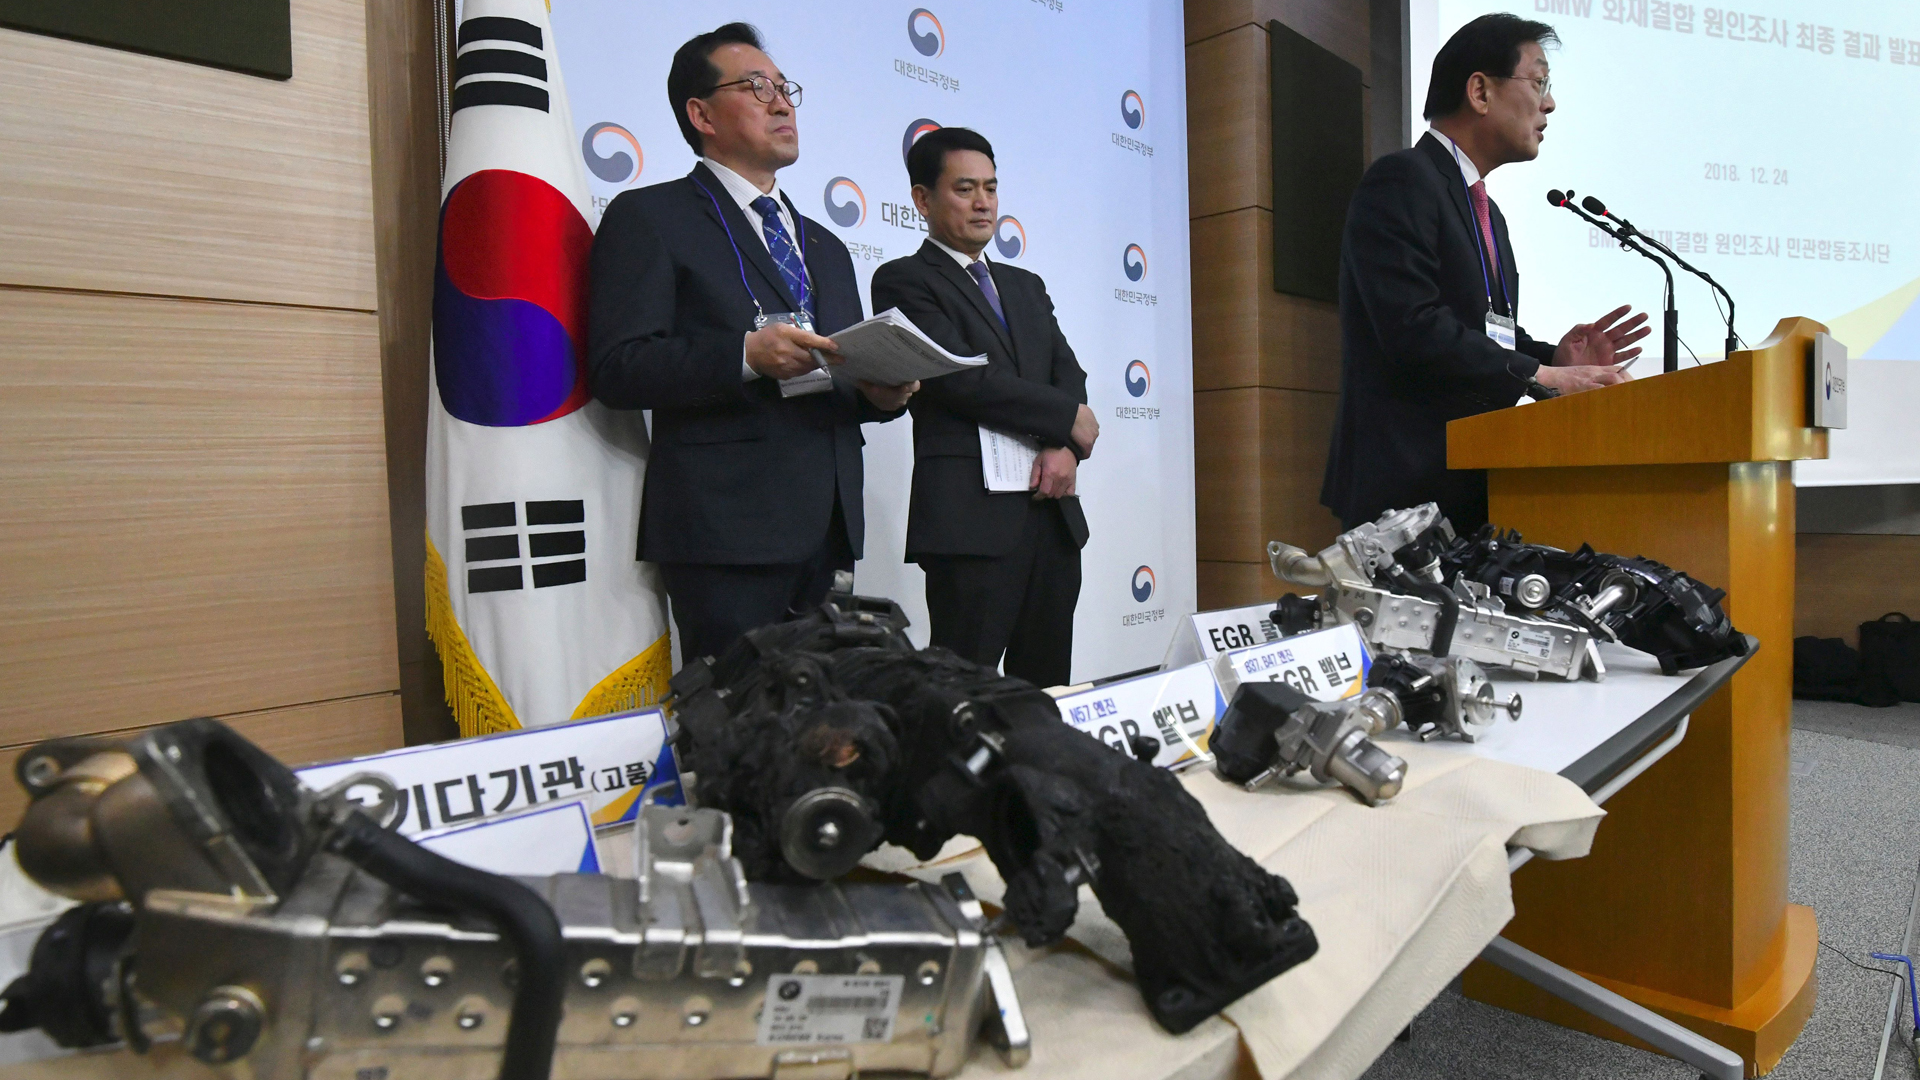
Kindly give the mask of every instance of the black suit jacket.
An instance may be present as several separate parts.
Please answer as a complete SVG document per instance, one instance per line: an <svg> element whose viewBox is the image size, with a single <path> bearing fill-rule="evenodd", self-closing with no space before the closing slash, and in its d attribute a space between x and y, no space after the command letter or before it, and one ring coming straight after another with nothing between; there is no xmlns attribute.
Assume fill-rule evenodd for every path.
<svg viewBox="0 0 1920 1080"><path fill-rule="evenodd" d="M593 396L613 408L653 410L651 452L643 496L638 555L648 561L713 564L795 564L813 555L826 536L837 493L854 556L862 553L864 528L861 420L887 420L901 414L876 411L847 379L836 375L832 391L783 400L773 379L742 380L743 341L757 313L748 288L767 314L800 310L757 233L717 178L701 164L688 177L622 193L606 208L592 248L589 378ZM862 320L863 314L851 260L843 243L824 227L798 213L787 205L801 223L819 333L830 334ZM724 216L745 262L746 284L720 215Z"/></svg>
<svg viewBox="0 0 1920 1080"><path fill-rule="evenodd" d="M1486 520L1485 472L1446 469L1446 422L1514 404L1539 363L1550 360L1555 346L1516 332L1517 352L1503 349L1485 335L1488 294L1463 175L1449 151L1429 133L1412 148L1384 156L1369 167L1350 205L1343 236L1340 287L1342 343L1341 397L1320 500L1347 523L1369 520L1388 510L1436 500L1458 529L1470 530ZM1518 302L1519 281L1503 214L1489 202L1506 294L1495 279L1493 306L1504 315Z"/></svg>
<svg viewBox="0 0 1920 1080"><path fill-rule="evenodd" d="M915 462L906 545L909 561L924 555L1003 556L1017 544L1028 513L1047 509L1026 493L987 493L983 482L978 425L1031 436L1050 447L1071 446L1070 432L1079 406L1086 402L1086 377L1060 329L1041 277L997 261L988 264L1007 319L1005 325L995 316L982 290L951 256L927 240L914 255L882 264L872 278L872 298L876 312L896 307L939 345L961 356L987 354L987 367L926 380L908 405L914 419ZM1077 496L1057 500L1075 544L1084 547L1089 531Z"/></svg>

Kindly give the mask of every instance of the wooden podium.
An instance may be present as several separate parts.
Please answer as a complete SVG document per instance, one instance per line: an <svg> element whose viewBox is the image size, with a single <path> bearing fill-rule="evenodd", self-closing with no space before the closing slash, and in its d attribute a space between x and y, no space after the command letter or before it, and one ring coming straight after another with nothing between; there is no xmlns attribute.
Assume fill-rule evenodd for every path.
<svg viewBox="0 0 1920 1080"><path fill-rule="evenodd" d="M1562 863L1533 863L1513 881L1516 916L1503 936L1737 1052L1753 1077L1771 1071L1797 1036L1814 1005L1817 926L1812 909L1787 903L1789 750L1795 558L1795 496L1790 461L1827 456L1828 433L1808 426L1807 379L1814 334L1826 327L1805 318L1789 318L1758 347L1720 362L1454 421L1448 427L1449 467L1489 469L1490 520L1534 542L1656 558L1728 593L1724 606L1737 628L1760 639L1760 650L1723 689L1692 714L1688 736L1673 752L1612 798L1589 857ZM1484 962L1476 962L1464 976L1469 997L1623 1042L1645 1044Z"/></svg>

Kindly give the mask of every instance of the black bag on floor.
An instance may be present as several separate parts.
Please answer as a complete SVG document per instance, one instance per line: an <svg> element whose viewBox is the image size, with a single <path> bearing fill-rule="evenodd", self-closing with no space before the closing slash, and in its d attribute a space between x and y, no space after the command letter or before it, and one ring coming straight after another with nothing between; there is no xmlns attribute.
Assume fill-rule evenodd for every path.
<svg viewBox="0 0 1920 1080"><path fill-rule="evenodd" d="M1869 687L1877 683L1901 700L1920 703L1920 628L1907 615L1895 612L1884 615L1878 620L1862 623L1859 628L1860 654L1862 679Z"/></svg>
<svg viewBox="0 0 1920 1080"><path fill-rule="evenodd" d="M1843 639L1802 636L1794 639L1793 696L1798 699L1840 701L1876 707L1887 707L1897 703L1898 698L1882 679L1869 679L1864 676L1861 654L1845 643Z"/></svg>
<svg viewBox="0 0 1920 1080"><path fill-rule="evenodd" d="M1858 697L1861 665L1859 653L1839 638L1822 638L1811 636L1802 636L1794 638L1793 675L1793 697L1803 699L1853 701Z"/></svg>

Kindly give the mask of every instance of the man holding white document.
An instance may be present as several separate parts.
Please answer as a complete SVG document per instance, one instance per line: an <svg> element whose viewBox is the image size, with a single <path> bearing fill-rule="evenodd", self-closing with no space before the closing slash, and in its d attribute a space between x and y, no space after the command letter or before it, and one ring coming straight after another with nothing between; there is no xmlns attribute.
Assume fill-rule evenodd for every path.
<svg viewBox="0 0 1920 1080"><path fill-rule="evenodd" d="M862 422L895 419L916 386L866 384L837 373L843 359L830 335L861 321L860 298L848 250L828 229L800 214L780 190L777 174L798 159L797 112L803 93L765 52L753 27L732 22L687 41L676 53L667 77L668 98L683 135L701 160L686 177L623 192L607 206L592 246L592 290L588 350L590 391L608 408L652 410L652 446L643 495L637 557L659 564L684 658L718 655L748 630L818 606L840 571L852 571L864 543Z"/></svg>
<svg viewBox="0 0 1920 1080"><path fill-rule="evenodd" d="M906 157L916 208L927 221L930 238L914 255L886 263L872 277L873 308L897 308L936 344L956 356L986 355L985 365L927 380L908 406L914 420L915 461L905 555L925 571L931 642L1040 685L1065 684L1070 678L1072 623L1081 580L1080 553L1089 533L1076 493L1077 465L1090 455L1100 429L1086 402L1086 376L1061 332L1042 279L1027 271L989 260L985 252L998 220L997 179L991 146L983 136L964 128L939 128L919 138Z"/></svg>

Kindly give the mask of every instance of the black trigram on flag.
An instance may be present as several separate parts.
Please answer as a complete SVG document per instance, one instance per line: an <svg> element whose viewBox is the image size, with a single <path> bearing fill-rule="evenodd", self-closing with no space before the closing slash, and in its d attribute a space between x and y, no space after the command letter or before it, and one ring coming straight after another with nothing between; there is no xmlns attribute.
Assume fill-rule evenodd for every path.
<svg viewBox="0 0 1920 1080"><path fill-rule="evenodd" d="M550 102L546 61L537 51L543 48L543 35L540 27L520 19L493 16L467 18L460 25L454 75L456 82L451 101L451 113L475 105L508 105L548 111Z"/></svg>
<svg viewBox="0 0 1920 1080"><path fill-rule="evenodd" d="M504 502L462 506L468 594L525 589L525 570L530 567L533 588L543 588L585 582L587 561L583 557L586 543L583 500ZM573 529L531 530L542 526L576 525ZM520 507L525 509L523 528Z"/></svg>

